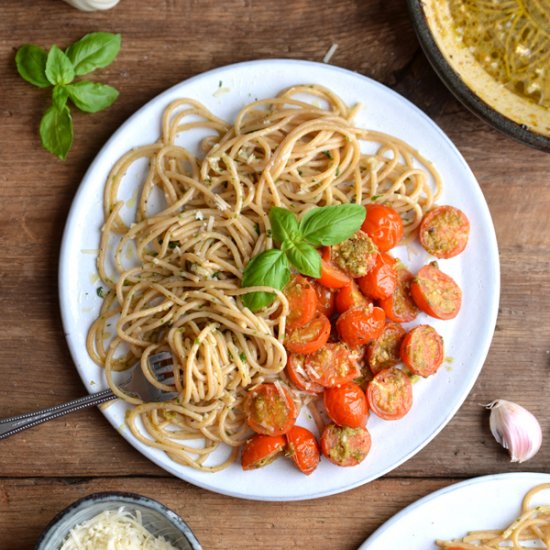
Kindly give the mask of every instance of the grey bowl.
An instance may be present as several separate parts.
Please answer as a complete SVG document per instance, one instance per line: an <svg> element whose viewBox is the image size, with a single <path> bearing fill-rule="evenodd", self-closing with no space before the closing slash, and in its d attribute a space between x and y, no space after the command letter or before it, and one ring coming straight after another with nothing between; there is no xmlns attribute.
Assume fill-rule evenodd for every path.
<svg viewBox="0 0 550 550"><path fill-rule="evenodd" d="M94 493L73 503L58 514L45 529L35 546L35 550L58 550L72 528L106 510L116 510L123 506L132 511L140 511L144 525L153 535L164 537L180 550L202 550L201 546L189 527L177 514L162 504L150 498L136 494L119 492Z"/></svg>
<svg viewBox="0 0 550 550"><path fill-rule="evenodd" d="M550 138L530 130L525 126L517 123L506 117L483 101L471 88L467 86L460 76L449 64L440 50L434 38L423 9L421 0L406 0L415 30L421 46L428 60L440 78L457 99L475 114L498 130L526 144L544 151L550 151Z"/></svg>

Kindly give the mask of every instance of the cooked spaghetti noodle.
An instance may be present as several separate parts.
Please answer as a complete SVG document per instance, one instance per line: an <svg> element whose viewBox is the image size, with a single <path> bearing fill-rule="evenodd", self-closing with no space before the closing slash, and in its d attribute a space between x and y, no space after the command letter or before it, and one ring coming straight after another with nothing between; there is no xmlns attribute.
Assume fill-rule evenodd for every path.
<svg viewBox="0 0 550 550"><path fill-rule="evenodd" d="M545 483L534 487L526 493L522 501L520 514L509 526L502 530L473 531L461 539L445 541L439 540L435 543L441 548L452 548L457 550L461 549L492 550L503 548L510 548L514 550L519 550L525 548L550 548L550 505L532 506L531 501L536 494L544 490L550 490L550 483Z"/></svg>
<svg viewBox="0 0 550 550"><path fill-rule="evenodd" d="M166 452L174 461L205 471L218 471L234 461L249 432L240 406L247 388L268 380L283 384L286 355L283 342L288 304L281 291L272 305L255 314L243 306L240 297L247 292L273 290L267 287L241 288L242 271L253 256L273 246L267 212L274 205L287 207L300 214L315 206L352 202L367 204L373 201L388 204L398 210L404 220L406 237L411 235L441 192L441 179L431 164L406 143L388 135L355 127L352 120L357 108L349 108L333 92L319 86L295 86L272 98L252 102L239 112L233 124L220 120L194 99L173 101L163 113L161 138L158 142L131 150L118 161L110 173L104 192L104 219L97 265L100 277L108 287L99 316L88 332L87 347L94 361L105 368L106 379L116 395L134 406L127 415L128 426L138 440ZM118 388L113 372L127 369L138 360L150 382L163 389L171 389L152 378L146 360L160 350L172 353L178 399L163 403L143 403ZM121 199L125 176L135 162L148 162L146 174L129 202ZM177 143L182 133L202 131L198 156ZM208 460L220 444L227 444L228 454ZM295 399L303 404L307 398L294 390ZM138 202L134 212L129 213L132 202Z"/></svg>

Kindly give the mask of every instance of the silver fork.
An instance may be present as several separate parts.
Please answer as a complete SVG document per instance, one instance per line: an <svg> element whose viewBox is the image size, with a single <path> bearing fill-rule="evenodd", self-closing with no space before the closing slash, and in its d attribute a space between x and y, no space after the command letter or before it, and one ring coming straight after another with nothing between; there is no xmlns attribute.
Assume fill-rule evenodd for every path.
<svg viewBox="0 0 550 550"><path fill-rule="evenodd" d="M8 418L0 419L0 439L6 438L14 434L42 423L81 409L100 404L118 397L111 390L107 389L69 402L45 409ZM146 402L153 402L166 401L177 396L177 392L166 392L155 387L146 378L138 362L127 372L130 378L119 386L126 392L136 396ZM148 357L149 368L154 377L160 382L167 385L173 385L173 359L171 354L167 352L162 352Z"/></svg>

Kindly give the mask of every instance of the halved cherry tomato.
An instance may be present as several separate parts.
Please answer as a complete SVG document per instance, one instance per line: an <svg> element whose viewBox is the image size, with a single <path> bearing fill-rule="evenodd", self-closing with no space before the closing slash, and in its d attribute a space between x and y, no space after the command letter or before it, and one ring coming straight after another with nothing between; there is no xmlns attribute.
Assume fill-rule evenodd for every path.
<svg viewBox="0 0 550 550"><path fill-rule="evenodd" d="M315 283L314 285L317 295L317 311L323 314L330 319L335 310L335 293L330 289L320 284Z"/></svg>
<svg viewBox="0 0 550 550"><path fill-rule="evenodd" d="M389 297L379 301L379 305L383 308L388 318L393 321L402 323L414 320L418 314L418 310L410 295L410 289L411 283L414 277L399 260L396 264L397 274L397 287L393 294Z"/></svg>
<svg viewBox="0 0 550 550"><path fill-rule="evenodd" d="M371 437L366 427L361 426L356 428L345 427L341 427L334 424L330 424L325 427L321 437L321 446L324 456L333 463L339 466L353 466L359 464L365 459L369 452L371 447Z"/></svg>
<svg viewBox="0 0 550 550"><path fill-rule="evenodd" d="M404 339L401 345L401 358L409 370L414 374L424 377L434 374L443 362L444 352L443 339L431 325L418 325L409 332Z"/></svg>
<svg viewBox="0 0 550 550"><path fill-rule="evenodd" d="M331 326L329 319L324 314L316 313L316 316L307 324L303 326L287 332L284 344L287 350L291 352L308 354L316 351L324 346L330 336Z"/></svg>
<svg viewBox="0 0 550 550"><path fill-rule="evenodd" d="M397 367L392 367L381 371L369 382L367 389L367 398L369 405L371 411L381 418L387 420L396 420L401 418L406 415L412 406L412 384L407 374Z"/></svg>
<svg viewBox="0 0 550 550"><path fill-rule="evenodd" d="M313 394L322 393L324 389L324 387L317 383L313 382L305 370L305 365L306 355L291 353L289 355L286 367L286 372L288 377L291 382L298 390Z"/></svg>
<svg viewBox="0 0 550 550"><path fill-rule="evenodd" d="M400 355L401 343L406 333L405 329L396 322L387 322L382 332L378 338L368 344L367 349L367 359L370 370L375 375L382 370L396 365L401 360Z"/></svg>
<svg viewBox="0 0 550 550"><path fill-rule="evenodd" d="M308 430L300 426L295 426L286 434L287 442L287 453L301 471L307 475L311 474L315 469L319 463L320 459L320 452L319 445L314 435Z"/></svg>
<svg viewBox="0 0 550 550"><path fill-rule="evenodd" d="M370 306L358 306L345 311L338 319L336 323L336 327L341 340L350 346L354 347L366 344L381 334L385 324L385 314L382 308Z"/></svg>
<svg viewBox="0 0 550 550"><path fill-rule="evenodd" d="M364 392L358 385L352 382L348 383L326 389L323 396L325 408L328 415L335 424L354 428L365 425L368 417L368 403Z"/></svg>
<svg viewBox="0 0 550 550"><path fill-rule="evenodd" d="M468 241L470 226L468 219L462 211L452 206L444 205L431 209L424 217L419 227L419 239L421 244L429 254L439 258L451 258L461 253L465 248Z"/></svg>
<svg viewBox="0 0 550 550"><path fill-rule="evenodd" d="M353 236L338 244L331 247L331 261L343 271L350 276L355 278L366 275L374 265L379 251L371 238L364 232L359 229Z"/></svg>
<svg viewBox="0 0 550 550"><path fill-rule="evenodd" d="M367 306L370 302L361 292L353 279L348 285L342 288L337 291L335 301L336 309L340 314L351 308L357 306Z"/></svg>
<svg viewBox="0 0 550 550"><path fill-rule="evenodd" d="M440 270L435 262L421 268L416 277L412 280L410 289L413 300L420 309L429 315L436 318L445 320L455 318L461 308L462 291L454 279Z"/></svg>
<svg viewBox="0 0 550 550"><path fill-rule="evenodd" d="M257 433L274 436L278 435L282 435L290 430L294 424L298 413L296 406L288 390L279 384L278 387L272 383L264 383L250 390L247 395L244 405L244 409L247 416L247 422L250 428Z"/></svg>
<svg viewBox="0 0 550 550"><path fill-rule="evenodd" d="M319 279L316 279L318 283L328 288L335 289L343 287L350 283L351 277L331 262L331 251L330 247L323 247L321 254L321 275Z"/></svg>
<svg viewBox="0 0 550 550"><path fill-rule="evenodd" d="M361 229L369 235L381 252L386 252L398 244L403 235L403 222L400 216L396 210L390 207L379 204L369 204L365 206L366 210L366 217Z"/></svg>
<svg viewBox="0 0 550 550"><path fill-rule="evenodd" d="M396 261L393 257L384 253L377 255L375 266L364 276L357 280L359 287L364 294L375 299L382 299L387 298L393 294L397 286L397 277Z"/></svg>
<svg viewBox="0 0 550 550"><path fill-rule="evenodd" d="M317 294L313 284L304 277L300 275L293 275L283 291L289 303L289 312L286 319L286 324L289 329L297 328L305 325L312 320L315 315L317 307Z"/></svg>
<svg viewBox="0 0 550 550"><path fill-rule="evenodd" d="M241 456L241 463L243 470L251 470L263 467L273 462L282 452L286 446L286 441L284 436L273 436L257 434L245 442L242 449Z"/></svg>
<svg viewBox="0 0 550 550"><path fill-rule="evenodd" d="M324 347L313 354L307 356L305 362L304 369L312 381L324 387L331 387L348 382L360 376L361 372L359 367L360 351L355 350L351 350L344 343L339 342L335 343L327 343Z"/></svg>

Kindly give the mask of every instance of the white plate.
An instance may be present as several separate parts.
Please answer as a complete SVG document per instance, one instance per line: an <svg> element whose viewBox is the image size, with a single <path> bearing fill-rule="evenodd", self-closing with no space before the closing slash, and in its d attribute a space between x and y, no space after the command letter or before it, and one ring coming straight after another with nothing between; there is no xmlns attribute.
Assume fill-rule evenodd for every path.
<svg viewBox="0 0 550 550"><path fill-rule="evenodd" d="M550 483L550 474L534 473L509 473L479 477L455 484L437 491L408 506L385 523L377 530L360 546L359 550L386 550L396 548L405 548L409 550L429 550L438 548L433 541L437 539L449 540L465 536L467 532L486 529L501 529L506 527L519 515L522 498L529 489L541 483ZM546 491L533 499L533 504L548 504L550 500L550 493Z"/></svg>
<svg viewBox="0 0 550 550"><path fill-rule="evenodd" d="M441 130L422 112L402 97L380 84L361 75L329 65L294 60L265 60L238 64L210 71L174 86L145 105L116 131L100 152L86 173L72 205L62 243L59 281L62 316L68 344L79 373L88 390L94 393L105 386L101 370L88 357L85 347L86 333L101 304L95 290L100 286L96 273L95 259L102 219L102 190L109 171L118 158L131 147L152 143L159 138L161 112L173 99L189 96L201 101L218 116L231 121L242 106L255 98L271 97L282 89L298 83L318 83L329 87L349 104L361 102L364 106L356 118L357 125L386 132L405 140L434 162L445 182L445 191L440 203L453 204L466 212L471 222L471 239L465 252L458 257L441 262L443 269L452 275L464 290L463 310L455 320L442 322L420 317L418 322L431 322L445 338L446 354L454 360L442 367L436 376L414 385L414 409L403 419L392 423L371 418L368 425L373 441L372 451L362 465L351 468L339 468L324 461L312 476L305 476L298 472L288 460L280 460L264 469L244 473L238 465L217 474L207 474L177 465L161 452L142 445L123 427L126 405L120 401L107 408L103 413L131 444L160 466L177 476L199 486L221 493L244 498L267 500L292 500L321 497L350 489L377 478L398 466L425 446L449 421L463 402L477 378L488 351L496 320L499 295L499 265L496 238L488 208L477 182L461 155ZM407 262L412 270L417 269L429 259L418 245L418 254ZM219 95L220 81L227 92Z"/></svg>

